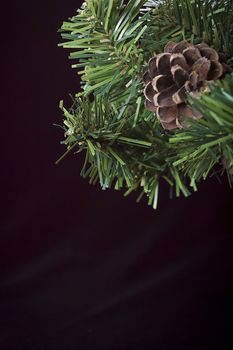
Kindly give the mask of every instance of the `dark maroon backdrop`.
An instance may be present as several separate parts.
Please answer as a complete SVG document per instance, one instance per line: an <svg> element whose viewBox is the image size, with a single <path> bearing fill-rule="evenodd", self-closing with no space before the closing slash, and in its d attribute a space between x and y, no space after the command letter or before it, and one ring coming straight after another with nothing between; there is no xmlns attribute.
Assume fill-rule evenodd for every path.
<svg viewBox="0 0 233 350"><path fill-rule="evenodd" d="M155 212L144 203L135 204L135 197L124 199L120 193L113 191L102 191L80 178L81 158L70 155L57 167L53 163L65 149L58 143L62 138L62 130L51 125L63 121L58 106L58 101L79 90L79 86L75 71L71 70L66 51L56 47L61 38L56 32L62 21L73 15L80 2L72 0L56 1L11 1L2 13L1 40L2 71L1 134L1 204L1 240L0 251L1 269L0 292L0 350L62 349L67 350L79 349L108 350L129 349L151 350L190 349L232 350L232 323L233 317L232 287L233 250L231 206L232 193L225 178L221 186L215 178L202 183L198 192L188 199L168 199L166 187L160 190L160 208Z"/></svg>

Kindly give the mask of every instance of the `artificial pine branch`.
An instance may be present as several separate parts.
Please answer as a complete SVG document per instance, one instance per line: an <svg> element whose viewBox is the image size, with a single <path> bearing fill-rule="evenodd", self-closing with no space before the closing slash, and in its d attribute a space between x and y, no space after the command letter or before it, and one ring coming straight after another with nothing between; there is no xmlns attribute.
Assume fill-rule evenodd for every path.
<svg viewBox="0 0 233 350"><path fill-rule="evenodd" d="M185 174L189 176L191 183L195 183L202 178L206 179L210 172L214 170L214 166L219 163L222 167L222 170L226 170L228 174L228 178L231 186L233 180L231 172L233 165L233 74L229 74L222 82L219 81L210 94L203 94L199 100L190 97L190 104L203 113L205 117L197 122L193 122L191 127L183 131L178 132L170 138L170 142L178 147L178 152L176 152L173 165L178 166Z"/></svg>
<svg viewBox="0 0 233 350"><path fill-rule="evenodd" d="M138 201L146 194L150 205L157 207L159 184L162 179L168 182L170 188L174 187L177 197L182 193L186 196L190 194L189 186L195 190L199 181L216 172L216 165L228 174L229 182L232 183L233 154L233 74L229 75L220 83L213 87L211 93L203 95L199 100L190 98L189 103L194 108L202 111L204 118L198 121L192 121L189 128L170 132L164 131L152 112L145 109L144 102L142 77L149 57L156 53L162 52L165 44L170 40L177 41L187 38L197 42L207 39L209 44L222 50L228 57L230 63L232 56L232 12L229 7L229 1L220 2L216 1L209 12L210 1L140 1L106 1L89 0L85 2L75 17L64 23L61 30L63 38L70 41L59 45L74 50L70 55L71 59L80 60L72 66L82 69L83 91L75 96L73 106L67 109L60 103L64 116L65 139L63 143L67 145L67 151L64 155L73 150L86 152L85 160L81 175L94 184L99 182L103 189L112 187L118 190L124 188L126 196L134 191L139 191ZM183 17L186 12L188 21L183 22ZM222 17L227 8L228 18Z"/></svg>
<svg viewBox="0 0 233 350"><path fill-rule="evenodd" d="M71 18L69 22L64 22L61 28L62 38L70 41L58 45L70 49L77 49L70 54L70 59L75 60L80 59L79 63L71 65L74 68L84 67L84 69L78 72L82 77L84 84L83 89L83 93L86 97L89 93L113 95L113 100L116 101L117 93L125 90L125 85L130 86L134 77L138 75L138 67L142 67L143 59L142 49L138 48L137 44L144 31L147 29L146 22L149 14L146 14L139 18L137 18L141 8L146 0L128 1L126 5L122 0L112 1L105 0L99 1L93 0L89 0L82 6L77 15ZM120 95L119 100L122 100Z"/></svg>

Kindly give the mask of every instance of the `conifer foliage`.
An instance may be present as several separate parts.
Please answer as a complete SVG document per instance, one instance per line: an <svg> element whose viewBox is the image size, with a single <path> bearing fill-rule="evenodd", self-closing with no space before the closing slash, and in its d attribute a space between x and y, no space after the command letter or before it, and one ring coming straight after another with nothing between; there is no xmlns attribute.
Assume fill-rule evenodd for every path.
<svg viewBox="0 0 233 350"><path fill-rule="evenodd" d="M162 1L150 0L86 0L75 16L64 22L60 30L63 41L59 46L69 50L72 66L81 77L81 91L74 96L70 107L65 107L61 100L60 105L64 118L63 126L65 138L62 142L68 148L57 162L61 161L69 152L85 152L85 159L81 175L94 184L99 183L103 189L112 188L125 190L125 196L137 190L139 201L145 194L150 205L157 208L159 185L161 181L166 181L171 189L178 197L181 193L188 197L192 190L197 190L197 185L200 180L212 175L226 173L231 187L233 180L233 73L230 73L233 62L233 10L232 1L190 0L166 0ZM154 57L164 52L164 48L169 42L178 43L185 40L194 45L205 44L217 52L228 68L226 74L203 91L197 98L187 93L188 108L196 114L201 114L202 118L188 119L188 127L165 130L153 111L148 110L145 106L144 87L143 77L148 69L148 62Z"/></svg>

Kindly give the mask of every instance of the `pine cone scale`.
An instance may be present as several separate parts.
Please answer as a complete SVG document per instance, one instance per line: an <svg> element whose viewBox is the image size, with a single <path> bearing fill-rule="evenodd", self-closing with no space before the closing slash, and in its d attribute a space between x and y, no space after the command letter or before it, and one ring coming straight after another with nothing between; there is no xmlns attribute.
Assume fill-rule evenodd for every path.
<svg viewBox="0 0 233 350"><path fill-rule="evenodd" d="M159 73L165 75L168 73L167 67L169 66L171 54L169 53L164 53L157 56L157 68Z"/></svg>
<svg viewBox="0 0 233 350"><path fill-rule="evenodd" d="M200 49L201 54L207 58L211 61L217 61L219 60L219 56L217 52L213 49L208 47L203 47L205 48Z"/></svg>
<svg viewBox="0 0 233 350"><path fill-rule="evenodd" d="M152 85L155 91L160 92L162 91L173 84L173 80L171 76L161 75L156 76L158 77L153 78L152 83Z"/></svg>
<svg viewBox="0 0 233 350"><path fill-rule="evenodd" d="M148 71L146 71L143 76L143 80L145 85L146 85L151 81L151 77Z"/></svg>
<svg viewBox="0 0 233 350"><path fill-rule="evenodd" d="M173 48L177 45L177 44L173 42L169 42L165 45L164 50L164 52L167 53L172 53Z"/></svg>
<svg viewBox="0 0 233 350"><path fill-rule="evenodd" d="M190 79L191 86L192 86L194 90L197 90L198 79L198 75L197 72L193 71L190 75L189 79Z"/></svg>
<svg viewBox="0 0 233 350"><path fill-rule="evenodd" d="M220 62L216 61L212 61L211 64L210 69L208 75L208 80L215 80L221 77L224 72L224 68L222 64Z"/></svg>
<svg viewBox="0 0 233 350"><path fill-rule="evenodd" d="M186 60L189 65L193 65L196 61L202 57L199 50L197 48L193 47L189 47L184 50L183 54Z"/></svg>
<svg viewBox="0 0 233 350"><path fill-rule="evenodd" d="M198 75L198 80L200 81L207 80L207 78L210 68L211 64L209 60L205 57L202 57L195 62L192 67L192 71L196 72Z"/></svg>
<svg viewBox="0 0 233 350"><path fill-rule="evenodd" d="M148 83L147 83L146 87L145 85L144 93L147 99L151 102L153 101L155 94L155 90L153 88L151 81Z"/></svg>
<svg viewBox="0 0 233 350"><path fill-rule="evenodd" d="M161 122L169 123L175 120L178 116L178 110L177 106L174 106L170 107L159 107L157 111L157 114Z"/></svg>
<svg viewBox="0 0 233 350"><path fill-rule="evenodd" d="M180 88L185 84L185 82L188 80L189 76L188 72L183 69L178 65L174 65L176 66L171 67L171 74L172 72L173 79L179 89Z"/></svg>
<svg viewBox="0 0 233 350"><path fill-rule="evenodd" d="M188 41L184 40L174 46L172 50L172 53L180 53L182 54L184 50L191 46L192 46L192 44L187 42Z"/></svg>
<svg viewBox="0 0 233 350"><path fill-rule="evenodd" d="M154 97L154 104L160 107L170 107L175 105L176 104L173 100L173 96L174 94L177 90L177 86L175 84L157 94Z"/></svg>
<svg viewBox="0 0 233 350"><path fill-rule="evenodd" d="M187 88L183 86L184 87L182 87L177 91L176 91L172 97L173 98L173 102L176 104L180 104L181 103L186 102L187 98L186 94L187 90Z"/></svg>
<svg viewBox="0 0 233 350"><path fill-rule="evenodd" d="M170 63L171 67L177 65L178 65L184 69L184 70L188 70L189 68L189 67L185 58L185 57L180 54L172 54L170 59Z"/></svg>
<svg viewBox="0 0 233 350"><path fill-rule="evenodd" d="M156 60L157 62L157 57L154 57L150 59L149 64L148 70L149 74L152 79L157 75L159 74L157 67Z"/></svg>

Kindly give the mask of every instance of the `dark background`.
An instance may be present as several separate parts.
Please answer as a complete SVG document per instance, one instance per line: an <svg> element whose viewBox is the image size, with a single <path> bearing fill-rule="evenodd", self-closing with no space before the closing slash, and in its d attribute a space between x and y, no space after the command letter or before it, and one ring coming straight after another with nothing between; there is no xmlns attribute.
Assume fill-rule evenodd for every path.
<svg viewBox="0 0 233 350"><path fill-rule="evenodd" d="M69 102L68 94L77 92L79 85L75 71L71 69L65 50L56 47L61 38L56 32L63 21L74 14L81 2L72 0L61 1L36 1L9 2L2 13L1 40L2 76L1 127L1 230L0 251L1 269L0 292L0 350L63 349L67 350L80 349L138 349L142 350L189 349L232 349L233 344L232 257L233 248L231 206L232 193L225 178L221 186L214 177L201 184L198 192L187 198L168 200L167 188L161 187L159 209L155 212L144 202L136 205L134 196L124 199L122 194L111 190L105 192L92 186L78 176L82 165L81 157L70 155L57 167L53 162L63 153L64 147L59 144L64 132L51 124L62 122L62 116L58 108L59 99Z"/></svg>

